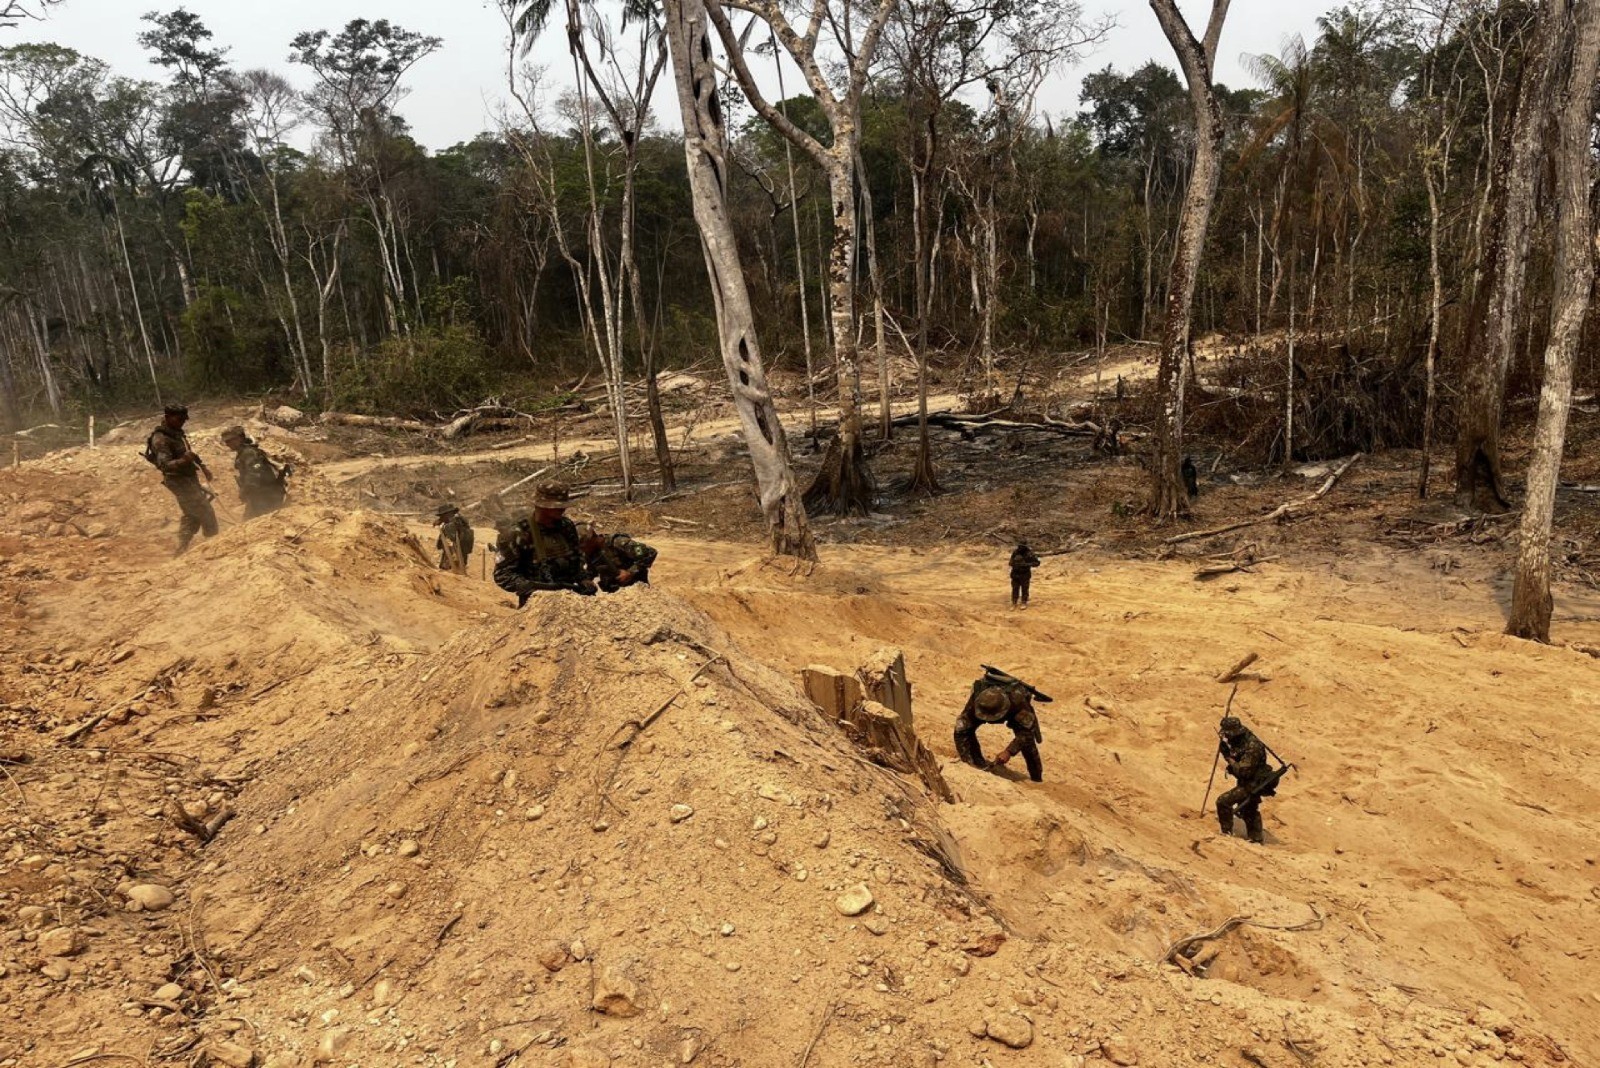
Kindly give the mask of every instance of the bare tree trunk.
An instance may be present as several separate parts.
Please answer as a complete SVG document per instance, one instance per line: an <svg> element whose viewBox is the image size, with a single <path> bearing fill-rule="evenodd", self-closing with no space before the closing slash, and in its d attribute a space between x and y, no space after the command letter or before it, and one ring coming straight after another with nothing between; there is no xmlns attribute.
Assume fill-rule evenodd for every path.
<svg viewBox="0 0 1600 1068"><path fill-rule="evenodd" d="M1544 17L1564 23L1562 37L1576 36L1556 147L1558 222L1552 323L1545 353L1545 374L1520 529L1520 540L1508 634L1548 643L1553 604L1550 589L1550 543L1556 490L1570 409L1574 364L1591 300L1600 238L1594 231L1590 195L1595 169L1591 150L1597 74L1600 70L1600 2L1587 0L1580 6L1574 31L1569 0L1553 0Z"/></svg>
<svg viewBox="0 0 1600 1068"><path fill-rule="evenodd" d="M881 276L877 254L875 216L871 190L866 180L866 172L858 149L854 157L861 193L862 212L864 217L864 231L870 283L872 291L876 354L879 374L879 435L881 440L888 441L892 436L891 381L884 326L884 305Z"/></svg>
<svg viewBox="0 0 1600 1068"><path fill-rule="evenodd" d="M1421 460L1418 489L1419 498L1426 499L1428 495L1436 404L1436 371L1440 342L1440 334L1444 303L1442 275L1440 262L1441 218L1437 181L1432 160L1425 160L1423 170L1429 205L1429 240L1431 292L1429 330L1425 360L1425 393Z"/></svg>
<svg viewBox="0 0 1600 1068"><path fill-rule="evenodd" d="M1503 483L1499 445L1505 386L1514 344L1534 221L1535 189L1541 145L1560 57L1554 51L1560 38L1559 20L1542 19L1521 92L1506 181L1503 187L1503 214L1483 345L1465 365L1459 406L1456 457L1456 501L1461 507L1476 507L1480 493L1487 493L1497 508L1510 507Z"/></svg>
<svg viewBox="0 0 1600 1068"><path fill-rule="evenodd" d="M1196 39L1174 0L1149 0L1185 73L1195 125L1195 156L1176 237L1166 300L1167 310L1156 384L1158 406L1154 454L1151 458L1151 496L1146 509L1157 520L1168 520L1188 513L1188 499L1181 476L1182 437L1180 386L1181 368L1187 349L1196 279L1203 253L1220 173L1220 152L1224 131L1222 116L1212 85L1211 67L1230 0L1214 0L1204 40Z"/></svg>
<svg viewBox="0 0 1600 1068"><path fill-rule="evenodd" d="M685 136L685 150L695 212L715 304L722 355L754 469L762 511L768 524L775 553L815 561L816 551L791 466L786 436L767 386L752 309L739 256L735 230L726 202L726 142L703 0L663 0L663 11Z"/></svg>
<svg viewBox="0 0 1600 1068"><path fill-rule="evenodd" d="M113 213L119 245L130 288L130 298L133 304L137 324L157 404L163 404L153 356L153 351L138 296L136 280L128 252L125 234L119 209L113 196Z"/></svg>
<svg viewBox="0 0 1600 1068"><path fill-rule="evenodd" d="M855 138L852 128L839 139L830 155L829 186L832 202L833 236L829 259L829 312L838 391L839 431L824 457L822 466L805 495L807 506L844 515L866 515L870 510L875 486L865 460L860 409L861 381L855 326L855 216L852 148Z"/></svg>
<svg viewBox="0 0 1600 1068"><path fill-rule="evenodd" d="M913 248L914 297L916 312L916 349L918 408L918 439L917 454L908 487L912 492L934 494L941 491L931 456L931 438L928 420L928 375L927 338L931 296L932 253L927 246L935 244L935 238L928 233L927 174L935 133L930 127L928 157L920 164L914 160L911 168Z"/></svg>

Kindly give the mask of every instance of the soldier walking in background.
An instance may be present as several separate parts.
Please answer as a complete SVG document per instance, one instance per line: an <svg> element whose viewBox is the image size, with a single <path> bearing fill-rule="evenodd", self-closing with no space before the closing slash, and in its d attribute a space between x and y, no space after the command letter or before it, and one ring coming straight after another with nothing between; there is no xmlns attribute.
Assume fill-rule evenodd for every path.
<svg viewBox="0 0 1600 1068"><path fill-rule="evenodd" d="M1264 845L1264 831L1260 811L1261 797L1274 795L1277 781L1288 767L1274 771L1268 763L1268 752L1263 742L1236 717L1228 715L1221 720L1219 728L1219 751L1226 764L1226 770L1236 781L1235 787L1219 796L1216 805L1221 834L1232 835L1235 814L1243 820L1249 842Z"/></svg>
<svg viewBox="0 0 1600 1068"><path fill-rule="evenodd" d="M1010 556L1009 560L1013 607L1027 607L1029 600L1032 571L1042 563L1039 558L1031 549L1026 542L1020 542Z"/></svg>
<svg viewBox="0 0 1600 1068"><path fill-rule="evenodd" d="M435 547L440 551L439 568L464 575L475 544L475 533L455 504L445 504L436 509L436 525L440 528Z"/></svg>
<svg viewBox="0 0 1600 1068"><path fill-rule="evenodd" d="M183 428L188 418L187 406L174 404L165 407L162 421L148 437L144 457L161 472L164 486L173 494L181 510L176 555L182 555L197 532L208 538L217 535L218 523L211 502L214 495L200 484L201 474L210 483L212 474L191 447Z"/></svg>

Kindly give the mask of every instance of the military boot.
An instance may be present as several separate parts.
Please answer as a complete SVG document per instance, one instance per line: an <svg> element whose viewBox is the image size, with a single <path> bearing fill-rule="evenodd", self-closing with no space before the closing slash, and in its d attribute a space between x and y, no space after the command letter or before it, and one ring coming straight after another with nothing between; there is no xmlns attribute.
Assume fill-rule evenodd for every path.
<svg viewBox="0 0 1600 1068"><path fill-rule="evenodd" d="M1248 841L1255 844L1264 845L1264 829L1261 820L1258 818L1254 820L1246 820L1246 830Z"/></svg>
<svg viewBox="0 0 1600 1068"><path fill-rule="evenodd" d="M1230 815L1223 815L1219 814L1219 819L1220 833L1224 836L1231 836L1233 831L1233 817Z"/></svg>

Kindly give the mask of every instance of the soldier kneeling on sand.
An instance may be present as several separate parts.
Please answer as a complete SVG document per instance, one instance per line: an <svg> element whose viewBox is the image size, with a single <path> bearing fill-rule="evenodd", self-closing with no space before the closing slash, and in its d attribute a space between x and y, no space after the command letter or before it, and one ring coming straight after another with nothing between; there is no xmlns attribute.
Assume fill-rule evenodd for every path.
<svg viewBox="0 0 1600 1068"><path fill-rule="evenodd" d="M649 571L658 555L654 548L622 532L603 536L593 523L580 527L580 546L589 574L603 592L615 592L620 588L636 584L649 584Z"/></svg>
<svg viewBox="0 0 1600 1068"><path fill-rule="evenodd" d="M1036 692L1026 684L1002 673L989 670L983 678L974 683L971 694L955 726L955 748L960 759L973 766L991 770L1004 765L1019 753L1023 756L1031 781L1042 782L1042 762L1038 748L1042 735L1032 700ZM1011 728L1014 737L993 761L985 761L977 737L978 726L1002 723Z"/></svg>

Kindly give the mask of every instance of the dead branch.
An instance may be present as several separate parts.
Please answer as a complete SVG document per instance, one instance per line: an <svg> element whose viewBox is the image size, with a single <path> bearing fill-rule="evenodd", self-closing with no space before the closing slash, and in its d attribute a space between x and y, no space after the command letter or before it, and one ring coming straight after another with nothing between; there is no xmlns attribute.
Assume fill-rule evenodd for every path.
<svg viewBox="0 0 1600 1068"><path fill-rule="evenodd" d="M1262 923L1243 915L1230 917L1214 930L1181 938L1168 947L1162 958L1164 963L1173 963L1175 957L1205 942L1221 938L1238 927L1245 926L1284 932L1296 932L1320 929L1325 919L1315 905L1310 905L1313 919L1294 925L1274 925Z"/></svg>
<svg viewBox="0 0 1600 1068"><path fill-rule="evenodd" d="M400 430L423 433L435 432L439 428L431 424L397 417L361 415L354 413L322 412L318 421L325 425L332 425Z"/></svg>
<svg viewBox="0 0 1600 1068"><path fill-rule="evenodd" d="M57 738L57 744L64 745L73 745L93 731L109 714L110 709L97 713L81 723L69 729Z"/></svg>
<svg viewBox="0 0 1600 1068"><path fill-rule="evenodd" d="M1266 515L1206 530L1189 532L1164 539L1163 544L1172 545L1212 537L1248 527L1286 519L1299 510L1319 500L1329 492L1345 472L1362 456L1357 452L1347 459L1331 473L1319 489L1311 495L1283 504Z"/></svg>
<svg viewBox="0 0 1600 1068"><path fill-rule="evenodd" d="M1244 670L1254 663L1260 657L1257 652L1252 651L1232 667L1218 676L1216 681L1225 684L1234 682Z"/></svg>

